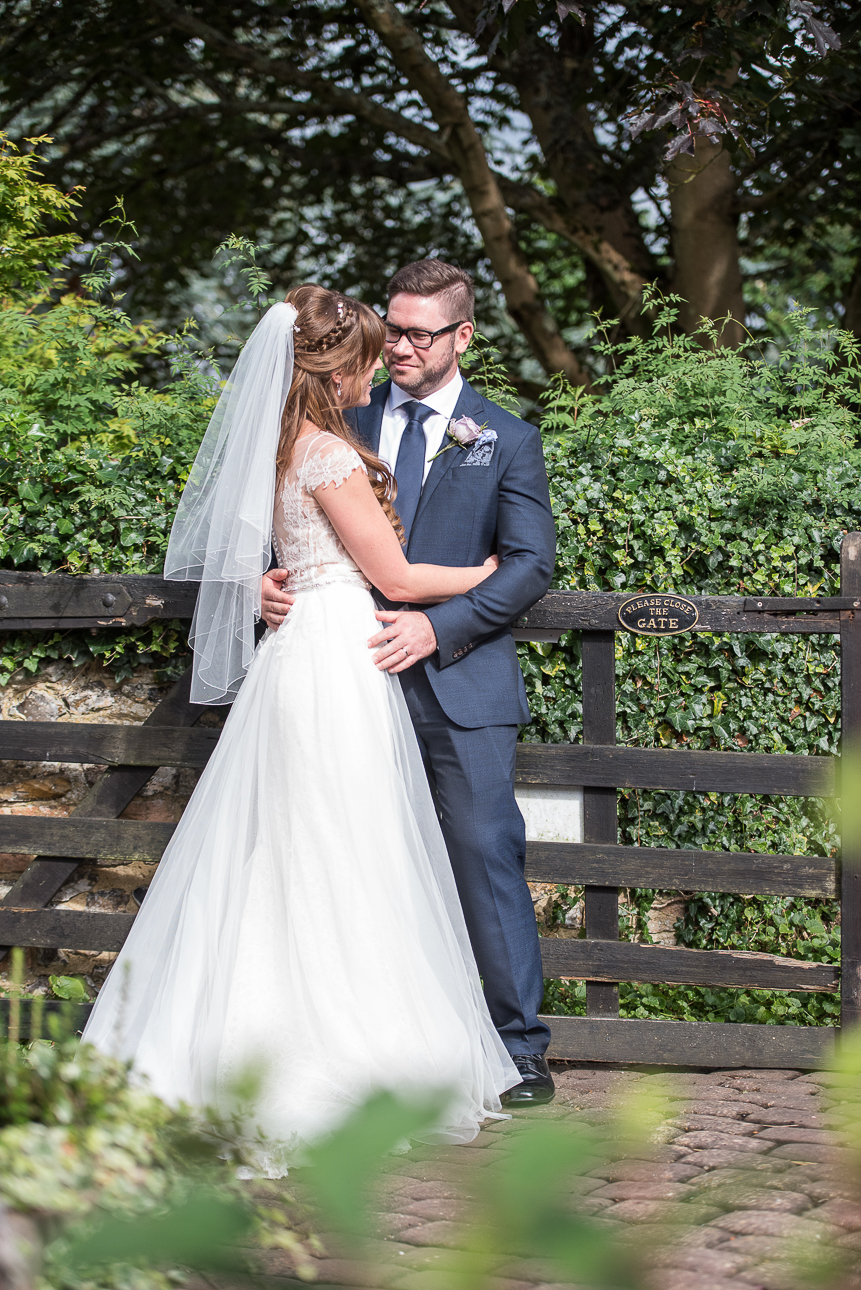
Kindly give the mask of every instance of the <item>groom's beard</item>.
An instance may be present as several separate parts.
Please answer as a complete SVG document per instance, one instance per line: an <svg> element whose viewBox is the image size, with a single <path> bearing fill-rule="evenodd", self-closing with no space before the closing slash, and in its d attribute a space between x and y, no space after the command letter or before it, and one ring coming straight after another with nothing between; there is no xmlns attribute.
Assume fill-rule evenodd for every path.
<svg viewBox="0 0 861 1290"><path fill-rule="evenodd" d="M401 369L390 365L389 372L392 379L398 387L418 399L439 389L452 377L452 360L454 353L454 337L440 338L430 351L421 351L429 355L427 359ZM438 355L437 348L441 340L445 346Z"/></svg>

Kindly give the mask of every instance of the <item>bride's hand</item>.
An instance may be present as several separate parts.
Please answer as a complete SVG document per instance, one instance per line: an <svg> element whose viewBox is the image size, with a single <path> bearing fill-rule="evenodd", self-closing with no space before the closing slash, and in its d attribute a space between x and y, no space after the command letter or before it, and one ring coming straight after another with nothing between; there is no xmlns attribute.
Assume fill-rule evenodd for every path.
<svg viewBox="0 0 861 1290"><path fill-rule="evenodd" d="M498 568L500 563L499 557L495 554L491 554L483 563L483 568L488 570L488 576Z"/></svg>

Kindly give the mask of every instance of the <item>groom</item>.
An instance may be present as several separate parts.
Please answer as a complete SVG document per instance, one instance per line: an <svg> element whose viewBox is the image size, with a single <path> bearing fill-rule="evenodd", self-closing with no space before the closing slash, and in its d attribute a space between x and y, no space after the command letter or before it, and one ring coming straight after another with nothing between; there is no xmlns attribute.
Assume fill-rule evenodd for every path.
<svg viewBox="0 0 861 1290"><path fill-rule="evenodd" d="M370 404L345 413L362 439L394 471L398 485L396 507L405 531L409 561L472 567L497 553L500 568L470 592L421 610L394 606L376 613L384 628L370 640L378 666L399 675L434 795L491 1017L523 1080L502 1097L507 1106L550 1101L555 1089L544 1055L551 1035L538 1014L544 992L536 921L525 877L525 827L513 793L517 726L531 720L510 626L549 586L554 564L555 535L539 432L478 393L462 379L457 362L473 336L474 286L470 274L438 260L423 260L400 269L390 281L384 359L391 378L372 392ZM263 583L263 614L270 626L278 626L291 602L270 574ZM495 433L487 443L462 445L447 435L448 422L465 417Z"/></svg>

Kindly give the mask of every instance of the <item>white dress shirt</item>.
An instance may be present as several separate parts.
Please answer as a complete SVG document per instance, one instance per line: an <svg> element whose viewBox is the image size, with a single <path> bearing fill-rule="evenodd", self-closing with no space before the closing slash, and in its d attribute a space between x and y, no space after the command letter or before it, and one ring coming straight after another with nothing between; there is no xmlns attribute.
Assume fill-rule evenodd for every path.
<svg viewBox="0 0 861 1290"><path fill-rule="evenodd" d="M416 401L434 410L435 415L428 417L423 426L426 442L425 464L423 482L427 480L433 456L445 447L445 432L452 417L463 386L463 378L458 370L449 383L437 391ZM409 417L403 405L416 397L393 383L383 414L378 455L394 474L401 439Z"/></svg>

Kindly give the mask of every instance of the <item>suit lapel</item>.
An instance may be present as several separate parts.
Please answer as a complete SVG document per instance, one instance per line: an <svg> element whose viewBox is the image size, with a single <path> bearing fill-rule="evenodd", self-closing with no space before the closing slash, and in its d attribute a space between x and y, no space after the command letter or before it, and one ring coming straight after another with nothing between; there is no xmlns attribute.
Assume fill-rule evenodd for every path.
<svg viewBox="0 0 861 1290"><path fill-rule="evenodd" d="M375 455L379 453L379 448L383 415L391 386L391 381L387 380L372 390L370 404L355 409L355 422L358 434Z"/></svg>
<svg viewBox="0 0 861 1290"><path fill-rule="evenodd" d="M453 467L463 461L467 450L459 446L454 446L442 452L433 462L423 489L411 530L411 536L415 531L416 525L440 482ZM467 415L479 422L484 413L483 401L475 390L465 380L452 419Z"/></svg>

